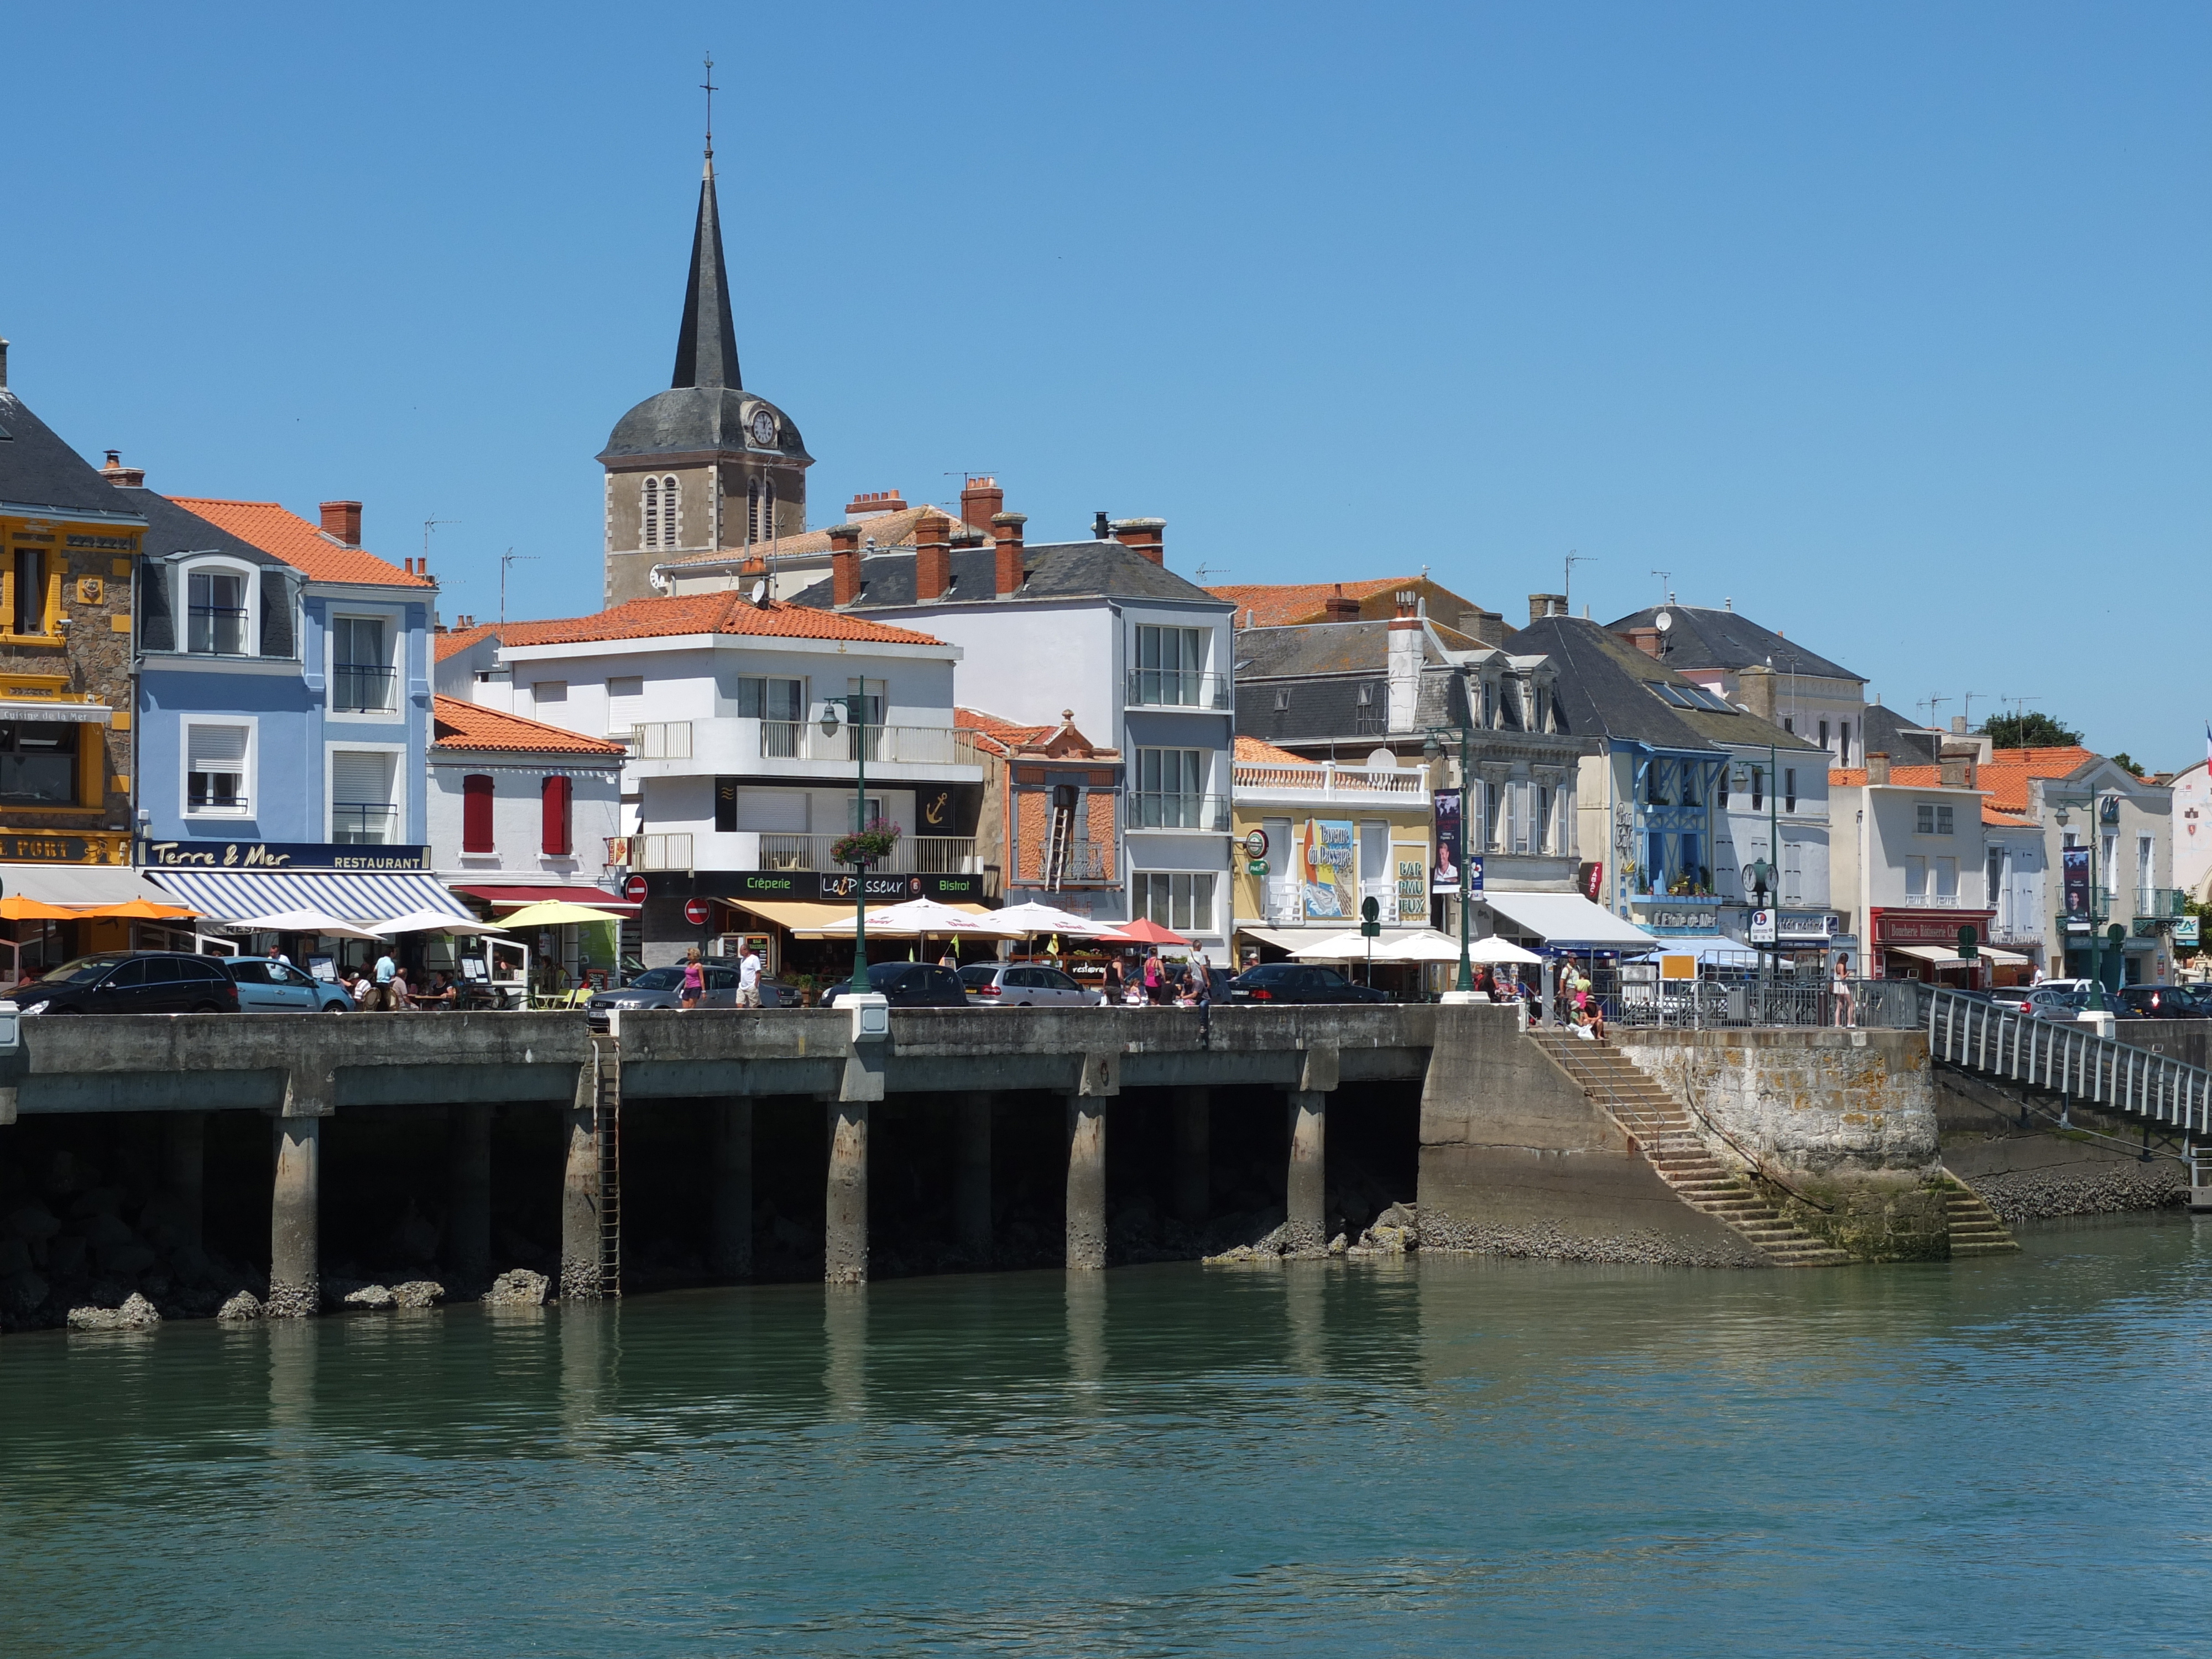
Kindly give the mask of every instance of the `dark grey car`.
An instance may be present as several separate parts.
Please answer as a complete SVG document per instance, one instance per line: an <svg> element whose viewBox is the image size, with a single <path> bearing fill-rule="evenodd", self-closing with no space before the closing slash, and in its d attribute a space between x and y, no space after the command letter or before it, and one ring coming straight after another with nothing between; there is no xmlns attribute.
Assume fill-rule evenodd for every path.
<svg viewBox="0 0 2212 1659"><path fill-rule="evenodd" d="M684 973L682 966L665 966L647 970L625 987L598 993L591 1000L588 1011L594 1015L642 1009L679 1009ZM703 1008L734 1008L737 1005L738 969L719 962L704 963L705 992L699 1006ZM775 985L763 978L759 985L763 1006L777 1006Z"/></svg>

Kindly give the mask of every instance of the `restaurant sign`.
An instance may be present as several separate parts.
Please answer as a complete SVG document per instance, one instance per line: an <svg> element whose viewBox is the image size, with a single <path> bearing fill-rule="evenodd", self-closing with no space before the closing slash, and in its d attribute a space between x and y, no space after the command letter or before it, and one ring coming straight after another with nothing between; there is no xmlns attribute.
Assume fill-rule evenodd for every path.
<svg viewBox="0 0 2212 1659"><path fill-rule="evenodd" d="M352 872L419 872L431 869L430 848L425 845L353 843L339 844L242 842L195 839L161 841L145 839L139 842L137 864L147 868L267 870L313 869Z"/></svg>
<svg viewBox="0 0 2212 1659"><path fill-rule="evenodd" d="M858 896L855 875L850 872L702 871L695 872L652 872L632 879L643 881L651 897L660 898L698 896L789 902L854 902ZM981 902L986 896L982 874L907 874L869 873L866 878L866 896L872 901L896 902L925 896L947 902Z"/></svg>
<svg viewBox="0 0 2212 1659"><path fill-rule="evenodd" d="M21 863L124 866L129 862L131 838L128 832L72 831L0 831L0 863Z"/></svg>
<svg viewBox="0 0 2212 1659"><path fill-rule="evenodd" d="M1956 947L1961 924L1973 924L1978 933L1985 929L1994 913L1957 911L1909 914L1887 913L1876 910L1873 918L1875 939L1886 945L1946 945Z"/></svg>

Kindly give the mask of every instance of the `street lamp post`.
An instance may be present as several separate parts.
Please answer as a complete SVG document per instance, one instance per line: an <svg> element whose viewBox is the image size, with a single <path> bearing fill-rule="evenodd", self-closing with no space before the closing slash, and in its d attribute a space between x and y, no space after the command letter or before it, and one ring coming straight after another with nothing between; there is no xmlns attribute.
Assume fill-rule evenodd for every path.
<svg viewBox="0 0 2212 1659"><path fill-rule="evenodd" d="M1459 913L1460 951L1455 990L1471 994L1474 988L1470 957L1471 872L1468 852L1468 799L1471 767L1472 720L1464 679L1462 683L1462 706L1458 724L1460 742L1461 838ZM1443 755L1437 729L1431 729L1425 740L1422 754L1432 764Z"/></svg>
<svg viewBox="0 0 2212 1659"><path fill-rule="evenodd" d="M866 744L866 701L864 692L853 692L844 697L825 699L826 708L844 707L846 726L851 732L856 766L855 835L866 830L868 823L865 786L865 754ZM869 862L863 860L855 864L856 908L854 963L849 990L855 997L869 989L866 947L865 921L866 904L866 874ZM834 736L838 725L835 718L826 714L822 723L825 736Z"/></svg>

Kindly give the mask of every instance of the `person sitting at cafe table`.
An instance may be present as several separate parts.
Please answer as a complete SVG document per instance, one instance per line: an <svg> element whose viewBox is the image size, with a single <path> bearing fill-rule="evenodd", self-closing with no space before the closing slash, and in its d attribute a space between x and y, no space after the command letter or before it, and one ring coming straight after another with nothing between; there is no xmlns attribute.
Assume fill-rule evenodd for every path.
<svg viewBox="0 0 2212 1659"><path fill-rule="evenodd" d="M450 975L442 971L433 975L427 990L413 995L410 1000L416 1009L432 1011L452 1011L458 1003L458 991Z"/></svg>

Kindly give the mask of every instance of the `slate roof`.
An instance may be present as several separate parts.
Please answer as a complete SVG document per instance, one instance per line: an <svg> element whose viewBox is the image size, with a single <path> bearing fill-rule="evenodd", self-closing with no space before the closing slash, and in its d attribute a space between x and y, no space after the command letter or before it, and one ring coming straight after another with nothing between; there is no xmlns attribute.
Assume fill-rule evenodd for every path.
<svg viewBox="0 0 2212 1659"><path fill-rule="evenodd" d="M1723 744L1772 746L1780 750L1820 752L1816 745L1749 713L1675 708L1645 688L1652 683L1688 686L1682 676L1590 620L1550 616L1509 635L1503 648L1516 654L1547 654L1558 672L1556 699L1570 732L1675 750L1709 749Z"/></svg>
<svg viewBox="0 0 2212 1659"><path fill-rule="evenodd" d="M1028 599L1098 597L1198 602L1216 611L1228 611L1229 605L1119 542L1109 540L1034 544L1024 549L1025 582L1014 597ZM861 596L848 611L915 606L915 553L890 551L860 560ZM988 543L979 548L953 548L951 552L952 582L946 602L991 600L995 597L995 549ZM833 603L834 579L825 578L793 596L797 604L829 608Z"/></svg>
<svg viewBox="0 0 2212 1659"><path fill-rule="evenodd" d="M1611 632L1651 626L1660 611L1669 612L1673 623L1664 637L1666 666L1678 671L1714 669L1733 671L1771 662L1777 673L1794 672L1863 682L1865 678L1734 611L1669 604L1640 611L1607 625Z"/></svg>
<svg viewBox="0 0 2212 1659"><path fill-rule="evenodd" d="M112 483L33 413L15 392L0 386L0 504L10 509L26 508L61 516L72 512L130 517L137 509L120 498Z"/></svg>
<svg viewBox="0 0 2212 1659"><path fill-rule="evenodd" d="M1889 755L1893 763L1918 761L1934 764L1939 758L1942 733L1908 721L1881 703L1867 704L1862 716L1861 753Z"/></svg>
<svg viewBox="0 0 2212 1659"><path fill-rule="evenodd" d="M628 751L623 745L441 695L434 698L434 746L453 749L622 757Z"/></svg>
<svg viewBox="0 0 2212 1659"><path fill-rule="evenodd" d="M180 504L143 486L116 486L112 493L129 504L125 510L137 512L147 520L148 530L142 540L142 551L155 558L182 553L217 553L260 568L294 568L278 556L240 538L221 526L192 513Z"/></svg>
<svg viewBox="0 0 2212 1659"><path fill-rule="evenodd" d="M899 644L941 645L930 635L793 603L772 600L759 607L741 593L725 591L676 597L641 599L586 617L498 624L501 642L507 647L637 638L722 634Z"/></svg>
<svg viewBox="0 0 2212 1659"><path fill-rule="evenodd" d="M1387 672L1390 623L1386 621L1365 621L1238 629L1234 636L1238 678L1255 680L1330 674ZM1443 644L1454 650L1485 649L1471 638L1431 621L1430 625Z"/></svg>
<svg viewBox="0 0 2212 1659"><path fill-rule="evenodd" d="M360 586L381 586L434 589L436 584L427 577L416 576L362 548L348 548L311 522L276 503L173 496L170 500L193 514L273 555L316 580Z"/></svg>

